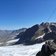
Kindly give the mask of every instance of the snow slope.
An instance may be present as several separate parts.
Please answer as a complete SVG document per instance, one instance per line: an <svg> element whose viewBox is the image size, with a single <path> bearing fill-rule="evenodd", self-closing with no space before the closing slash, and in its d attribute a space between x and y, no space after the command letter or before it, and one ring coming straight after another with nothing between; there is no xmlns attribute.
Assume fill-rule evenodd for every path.
<svg viewBox="0 0 56 56"><path fill-rule="evenodd" d="M9 46L0 47L0 56L36 56L36 54L39 50L40 51L41 48L44 43L40 43L42 44L38 44L26 46L22 45L23 44L19 45Z"/></svg>

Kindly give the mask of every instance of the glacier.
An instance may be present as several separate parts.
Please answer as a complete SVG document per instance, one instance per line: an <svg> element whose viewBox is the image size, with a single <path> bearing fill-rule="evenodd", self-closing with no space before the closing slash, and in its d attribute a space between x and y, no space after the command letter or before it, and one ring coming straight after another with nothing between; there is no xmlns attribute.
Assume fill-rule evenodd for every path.
<svg viewBox="0 0 56 56"><path fill-rule="evenodd" d="M0 56L36 56L37 53L39 53L37 52L41 50L42 46L44 43L45 42L37 44L31 45L26 45L28 46L24 45L20 44L20 45L6 46L0 47Z"/></svg>

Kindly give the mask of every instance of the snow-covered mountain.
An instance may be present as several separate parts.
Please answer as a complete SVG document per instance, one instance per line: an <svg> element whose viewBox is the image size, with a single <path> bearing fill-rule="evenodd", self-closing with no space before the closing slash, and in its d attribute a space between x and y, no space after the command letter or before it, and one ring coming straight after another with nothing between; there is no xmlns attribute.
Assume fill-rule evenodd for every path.
<svg viewBox="0 0 56 56"><path fill-rule="evenodd" d="M3 44L0 44L0 45L7 45L7 41L9 41L9 42L13 40L19 39L18 41L15 42L12 42L11 44L15 45L15 44L25 44L25 45L32 45L32 44L41 43L49 39L53 39L51 38L51 34L54 34L54 33L52 33L52 32L56 32L56 23L54 23L52 22L52 23L48 23L47 21L46 23L42 22L41 24L37 24L32 26L32 27L26 29L26 28L23 28L18 30L11 30L10 32L9 30L0 30L0 43L3 43ZM50 33L51 32L51 33ZM55 34L56 35L56 34ZM50 37L49 37L50 36ZM54 38L55 38L55 37Z"/></svg>
<svg viewBox="0 0 56 56"><path fill-rule="evenodd" d="M31 44L40 43L48 39L47 38L49 39L51 39L51 34L54 34L54 33L50 33L50 32L56 32L56 23L54 23L52 22L52 23L49 23L47 22L45 23L43 22L43 23L41 23L40 25L39 24L37 24L27 29L23 34L20 33L22 35L19 35L17 36L18 39L20 37L19 41L14 44L25 44L25 45L29 45L30 44L31 45ZM42 38L38 36L43 36L44 38ZM45 37L46 35L47 37ZM50 34L49 33L50 33ZM48 36L47 35L48 35ZM49 36L50 36L50 37ZM39 37L39 38L38 37ZM54 38L55 38L55 37Z"/></svg>

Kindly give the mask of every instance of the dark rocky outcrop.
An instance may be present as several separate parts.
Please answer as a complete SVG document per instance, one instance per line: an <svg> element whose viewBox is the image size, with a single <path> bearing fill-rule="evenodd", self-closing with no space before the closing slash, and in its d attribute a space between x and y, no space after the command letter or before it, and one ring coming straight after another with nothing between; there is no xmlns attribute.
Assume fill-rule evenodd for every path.
<svg viewBox="0 0 56 56"><path fill-rule="evenodd" d="M28 29L21 35L19 41L15 44L25 43L23 44L27 43L30 43L32 38L37 30L39 29L39 25L34 25L34 26ZM18 37L19 39L19 36Z"/></svg>
<svg viewBox="0 0 56 56"><path fill-rule="evenodd" d="M50 25L51 30L55 32L56 32L56 25Z"/></svg>
<svg viewBox="0 0 56 56"><path fill-rule="evenodd" d="M56 56L56 38L53 42L53 40L49 40L42 46L41 51L40 51L35 55L38 56Z"/></svg>
<svg viewBox="0 0 56 56"><path fill-rule="evenodd" d="M39 25L37 24L29 28L24 32L20 33L16 38L20 38L18 42L14 43L17 44L31 44L40 43L49 39L54 39L56 38L56 33L53 32L56 32L56 24L54 23L50 23L46 22L45 24L44 22ZM42 38L37 38L40 36L44 34L45 33L44 37ZM54 35L55 35L55 36L54 37ZM53 37L54 38L52 38L52 37Z"/></svg>
<svg viewBox="0 0 56 56"><path fill-rule="evenodd" d="M56 32L52 32L45 34L44 38L43 36L44 41L54 39L56 39Z"/></svg>

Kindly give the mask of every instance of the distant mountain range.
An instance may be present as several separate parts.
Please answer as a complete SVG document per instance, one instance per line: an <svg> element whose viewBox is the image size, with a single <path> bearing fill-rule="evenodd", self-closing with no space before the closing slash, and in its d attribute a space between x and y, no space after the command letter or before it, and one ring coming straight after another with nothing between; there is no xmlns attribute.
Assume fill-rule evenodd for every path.
<svg viewBox="0 0 56 56"><path fill-rule="evenodd" d="M11 42L9 41L18 39L18 42L17 40L14 44L14 42L12 43L13 45L18 44L31 45L32 44L41 43L47 40L54 39L56 39L56 23L52 22L51 23L45 22L47 23L42 22L41 24L37 24L29 28L24 28L16 30L0 30L0 43L7 43L8 41Z"/></svg>
<svg viewBox="0 0 56 56"><path fill-rule="evenodd" d="M19 33L27 31L26 30L26 28L21 28L23 29L13 30L0 30L0 43L6 43L7 41L14 40L17 35L19 35Z"/></svg>

